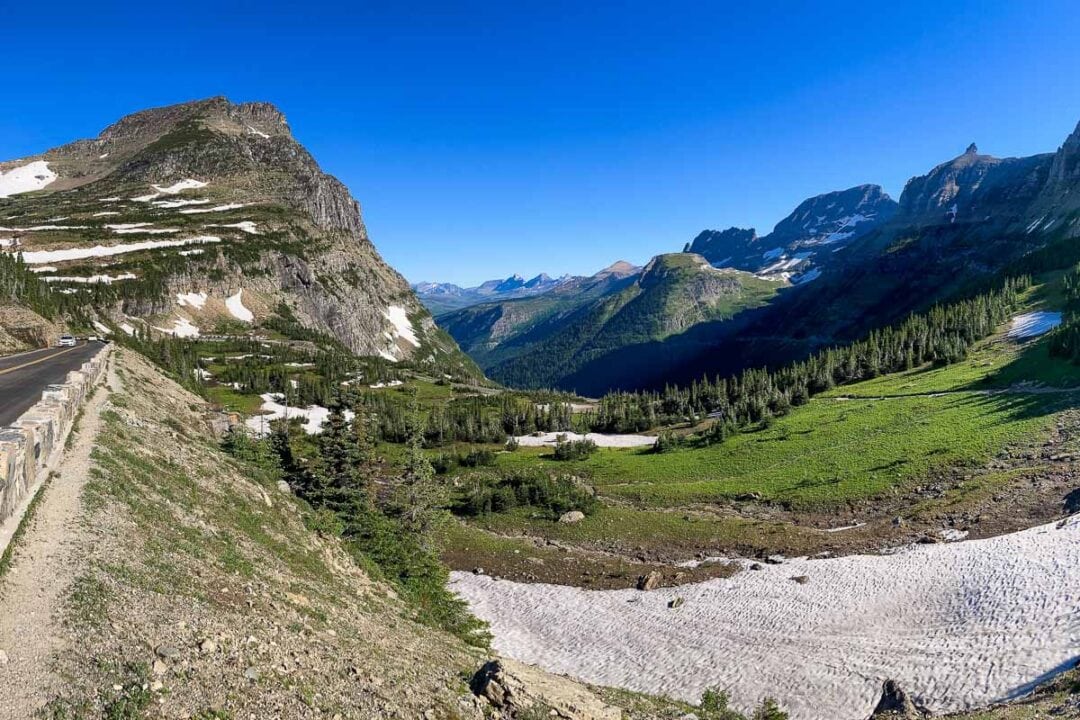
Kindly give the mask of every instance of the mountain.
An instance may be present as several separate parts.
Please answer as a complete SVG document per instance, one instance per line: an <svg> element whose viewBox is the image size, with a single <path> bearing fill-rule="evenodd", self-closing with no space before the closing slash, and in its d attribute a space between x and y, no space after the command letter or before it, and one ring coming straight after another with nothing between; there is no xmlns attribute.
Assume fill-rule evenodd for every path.
<svg viewBox="0 0 1080 720"><path fill-rule="evenodd" d="M412 289L430 312L437 316L459 309L484 302L495 300L528 297L544 293L578 278L567 276L552 278L543 272L528 280L516 273L504 279L489 280L475 287L464 288L450 283L422 282L412 285Z"/></svg>
<svg viewBox="0 0 1080 720"><path fill-rule="evenodd" d="M878 327L898 321L937 302L964 295L1008 273L1021 273L1048 267L1063 267L1080 259L1080 246L1076 241L1080 219L1080 125L1055 152L1019 158L1000 158L980 153L974 143L958 156L908 180L892 217L850 240L825 263L819 263L817 279L798 293L784 293L733 334L713 332L699 336L699 348L693 357L684 357L648 380L642 379L642 386L659 386L666 382L688 381L704 373L724 373L758 365L778 365L828 345L846 343Z"/></svg>
<svg viewBox="0 0 1080 720"><path fill-rule="evenodd" d="M716 267L731 267L767 276L782 276L796 282L808 282L818 277L822 269L840 249L891 219L899 206L878 185L860 185L846 190L827 193L805 200L789 215L778 223L770 234L759 238L754 229L730 228L724 231L704 230L683 251L700 254Z"/></svg>
<svg viewBox="0 0 1080 720"><path fill-rule="evenodd" d="M742 271L714 268L700 255L677 253L657 256L640 270L619 262L589 278L576 278L549 292L530 298L481 303L440 317L440 323L493 379L513 386L540 387L555 386L592 393L606 389L606 376L630 367L612 368L606 361L612 354L679 335L698 323L728 320L745 310L766 304L785 284L782 280L764 279Z"/></svg>
<svg viewBox="0 0 1080 720"><path fill-rule="evenodd" d="M402 277L382 260L367 234L358 204L341 182L322 171L313 157L294 139L283 113L268 103L233 103L221 97L133 113L104 129L96 138L77 141L28 158L0 164L0 247L21 251L26 262L62 292L83 296L117 326L132 332L139 328L180 336L258 328L299 328L332 336L354 353L437 365L475 373L475 368L439 328Z"/></svg>

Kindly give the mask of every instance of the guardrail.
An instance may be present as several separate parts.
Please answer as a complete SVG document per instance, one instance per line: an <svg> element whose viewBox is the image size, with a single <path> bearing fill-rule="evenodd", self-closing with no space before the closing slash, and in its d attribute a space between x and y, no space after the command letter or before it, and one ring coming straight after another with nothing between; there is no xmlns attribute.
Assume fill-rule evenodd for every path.
<svg viewBox="0 0 1080 720"><path fill-rule="evenodd" d="M8 427L0 428L0 523L4 523L21 509L37 491L50 466L62 450L82 404L104 373L113 346L107 345L77 370L69 372L64 383L45 386L41 399Z"/></svg>

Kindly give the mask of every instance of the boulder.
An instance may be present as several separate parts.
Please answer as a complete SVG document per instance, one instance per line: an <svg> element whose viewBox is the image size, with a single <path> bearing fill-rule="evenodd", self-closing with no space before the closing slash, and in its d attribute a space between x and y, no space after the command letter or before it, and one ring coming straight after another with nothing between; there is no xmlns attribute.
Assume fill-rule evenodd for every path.
<svg viewBox="0 0 1080 720"><path fill-rule="evenodd" d="M564 513L559 519L559 523L572 524L580 522L585 519L585 515L580 511L575 510Z"/></svg>
<svg viewBox="0 0 1080 720"><path fill-rule="evenodd" d="M881 699L869 718L881 718L914 719L925 717L924 713L916 706L912 700L896 681L890 679L883 682Z"/></svg>
<svg viewBox="0 0 1080 720"><path fill-rule="evenodd" d="M638 590L645 591L653 590L659 587L663 577L659 571L653 570L646 574L639 577L636 586Z"/></svg>
<svg viewBox="0 0 1080 720"><path fill-rule="evenodd" d="M536 713L572 720L622 720L622 711L618 708L610 706L585 687L569 679L549 674L537 668L514 661L500 658L485 663L470 681L470 687L474 694L485 700L498 711L497 717L504 718L531 717Z"/></svg>

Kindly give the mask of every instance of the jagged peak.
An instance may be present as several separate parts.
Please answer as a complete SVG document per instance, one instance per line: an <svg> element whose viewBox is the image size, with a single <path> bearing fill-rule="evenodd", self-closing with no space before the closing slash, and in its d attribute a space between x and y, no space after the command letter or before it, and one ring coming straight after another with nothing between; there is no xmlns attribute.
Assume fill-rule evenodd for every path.
<svg viewBox="0 0 1080 720"><path fill-rule="evenodd" d="M164 135L182 123L191 120L219 120L235 125L236 129L262 134L282 134L292 136L284 114L272 103L260 101L234 103L222 95L210 98L190 101L138 111L125 116L105 128L97 138L99 142L116 142Z"/></svg>
<svg viewBox="0 0 1080 720"><path fill-rule="evenodd" d="M965 151L964 155L978 155L978 148L976 143L972 142Z"/></svg>

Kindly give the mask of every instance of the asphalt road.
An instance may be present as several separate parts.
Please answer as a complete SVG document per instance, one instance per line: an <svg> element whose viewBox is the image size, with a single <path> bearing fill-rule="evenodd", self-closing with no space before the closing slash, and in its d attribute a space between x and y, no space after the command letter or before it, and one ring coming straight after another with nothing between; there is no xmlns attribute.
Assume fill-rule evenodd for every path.
<svg viewBox="0 0 1080 720"><path fill-rule="evenodd" d="M0 357L0 428L9 425L40 399L42 392L47 385L63 382L70 371L78 368L103 348L103 344L83 342L74 347L55 347Z"/></svg>

